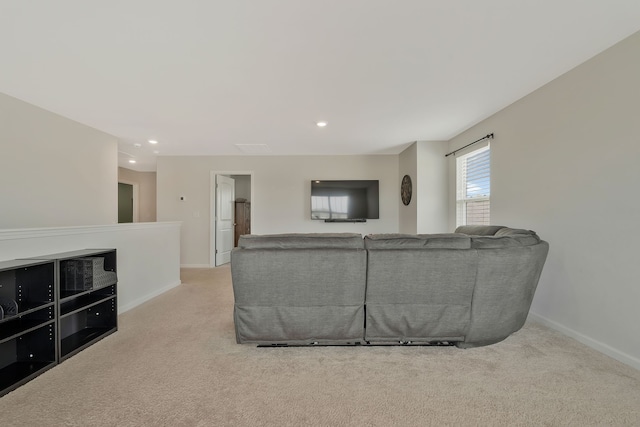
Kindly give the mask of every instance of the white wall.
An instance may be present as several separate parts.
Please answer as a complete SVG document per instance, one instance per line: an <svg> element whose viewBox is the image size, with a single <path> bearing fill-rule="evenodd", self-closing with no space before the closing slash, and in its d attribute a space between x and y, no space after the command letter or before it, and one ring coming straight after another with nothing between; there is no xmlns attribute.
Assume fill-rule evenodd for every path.
<svg viewBox="0 0 640 427"><path fill-rule="evenodd" d="M640 370L640 309L640 263L638 259L640 204L638 189L640 182L640 83L640 32L632 36L451 140L450 148L455 149L491 132L496 134L491 144L492 160L491 223L532 229L550 243L550 251L532 307L533 315L563 332ZM455 194L455 160L450 159L450 196ZM450 227L455 226L455 200L450 199Z"/></svg>
<svg viewBox="0 0 640 427"><path fill-rule="evenodd" d="M418 196L415 190L417 186L418 178L417 143L413 143L399 155L399 174L398 181L401 185L402 179L405 175L409 175L412 181L413 193L409 205L404 205L400 196L400 185L398 191L397 203L399 203L399 233L416 234L418 218L417 201Z"/></svg>
<svg viewBox="0 0 640 427"><path fill-rule="evenodd" d="M257 234L296 232L356 232L364 234L373 233L390 233L398 231L398 202L399 196L398 155L376 155L372 156L237 156L159 157L157 163L158 221L182 221L182 264L188 266L209 266L210 171L253 173L252 216L252 233ZM310 182L314 179L378 179L380 183L380 219L361 223L328 223L310 220ZM178 200L180 195L187 197L183 203Z"/></svg>
<svg viewBox="0 0 640 427"><path fill-rule="evenodd" d="M438 141L422 141L417 143L417 183L414 183L414 192L417 204L417 227L416 232L420 234L441 233L454 230L448 230L448 207L447 203L448 197L448 163L445 157L448 146L446 142Z"/></svg>
<svg viewBox="0 0 640 427"><path fill-rule="evenodd" d="M236 199L243 198L250 202L251 200L251 179L249 175L233 175L231 176L235 181L235 195Z"/></svg>
<svg viewBox="0 0 640 427"><path fill-rule="evenodd" d="M117 185L118 179L117 138L0 93L0 226L0 260L17 259L87 248L116 248L118 252L118 310L123 312L179 284L180 252L180 223L155 223L117 224Z"/></svg>
<svg viewBox="0 0 640 427"><path fill-rule="evenodd" d="M117 138L8 96L0 94L0 206L0 229L31 227L42 227L117 223Z"/></svg>
<svg viewBox="0 0 640 427"><path fill-rule="evenodd" d="M412 179L413 194L409 205L405 206L399 197L400 214L399 218L400 222L399 229L401 233L419 234L443 233L448 231L448 164L445 156L448 145L442 141L420 141L412 144L399 155L399 183L403 176L408 174Z"/></svg>
<svg viewBox="0 0 640 427"><path fill-rule="evenodd" d="M180 284L180 223L143 223L94 226L0 230L0 261L33 257L82 249L117 248L118 296L118 312L122 313Z"/></svg>

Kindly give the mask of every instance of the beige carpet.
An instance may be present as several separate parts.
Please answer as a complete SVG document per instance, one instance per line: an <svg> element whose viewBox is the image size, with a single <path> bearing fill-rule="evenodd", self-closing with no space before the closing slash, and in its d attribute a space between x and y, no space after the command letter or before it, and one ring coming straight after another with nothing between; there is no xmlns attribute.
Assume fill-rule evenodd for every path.
<svg viewBox="0 0 640 427"><path fill-rule="evenodd" d="M233 297L228 267L182 271L182 285L120 316L119 331L0 399L0 426L382 426L472 425L503 426L640 426L640 372L536 323L530 323L504 342L484 348L462 350L452 347L332 347L263 349L235 343L232 316Z"/></svg>

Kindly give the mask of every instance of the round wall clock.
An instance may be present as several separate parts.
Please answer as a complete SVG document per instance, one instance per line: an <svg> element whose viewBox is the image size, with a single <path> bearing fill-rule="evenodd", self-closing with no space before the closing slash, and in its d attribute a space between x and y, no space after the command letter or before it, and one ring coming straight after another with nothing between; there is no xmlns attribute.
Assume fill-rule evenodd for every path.
<svg viewBox="0 0 640 427"><path fill-rule="evenodd" d="M411 179L409 175L405 175L402 179L401 186L401 198L404 205L409 205L412 195L412 183Z"/></svg>

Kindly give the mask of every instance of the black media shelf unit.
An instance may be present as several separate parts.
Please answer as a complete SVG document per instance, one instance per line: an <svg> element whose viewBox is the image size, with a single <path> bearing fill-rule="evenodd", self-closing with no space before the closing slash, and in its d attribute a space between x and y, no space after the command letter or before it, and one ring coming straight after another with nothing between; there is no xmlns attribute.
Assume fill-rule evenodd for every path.
<svg viewBox="0 0 640 427"><path fill-rule="evenodd" d="M115 249L86 249L17 260L0 262L0 397L105 337L117 331L117 255Z"/></svg>
<svg viewBox="0 0 640 427"><path fill-rule="evenodd" d="M0 335L0 397L54 366L57 362L57 347L58 343L56 321L55 262L43 260L14 260L0 262Z"/></svg>
<svg viewBox="0 0 640 427"><path fill-rule="evenodd" d="M58 362L61 362L103 338L117 331L117 255L115 249L85 249L37 257L40 259L55 260L58 298ZM69 272L74 263L93 258L102 258L104 271L113 272L113 280L99 288L95 288L92 281L97 277L83 278L84 285L69 280Z"/></svg>

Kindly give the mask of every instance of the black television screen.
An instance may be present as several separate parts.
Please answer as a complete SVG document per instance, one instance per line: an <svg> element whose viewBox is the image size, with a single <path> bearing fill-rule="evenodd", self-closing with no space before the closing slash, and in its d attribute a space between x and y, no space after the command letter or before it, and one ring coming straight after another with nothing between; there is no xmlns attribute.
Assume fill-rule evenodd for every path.
<svg viewBox="0 0 640 427"><path fill-rule="evenodd" d="M311 219L320 220L348 221L370 219L379 219L379 180L312 180L311 185Z"/></svg>

